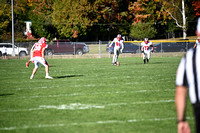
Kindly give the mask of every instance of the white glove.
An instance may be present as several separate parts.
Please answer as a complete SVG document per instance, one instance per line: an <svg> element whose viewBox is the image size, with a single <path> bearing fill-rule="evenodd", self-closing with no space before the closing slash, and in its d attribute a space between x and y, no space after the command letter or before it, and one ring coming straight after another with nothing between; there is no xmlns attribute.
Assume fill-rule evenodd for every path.
<svg viewBox="0 0 200 133"><path fill-rule="evenodd" d="M120 50L122 54L123 49L120 49Z"/></svg>

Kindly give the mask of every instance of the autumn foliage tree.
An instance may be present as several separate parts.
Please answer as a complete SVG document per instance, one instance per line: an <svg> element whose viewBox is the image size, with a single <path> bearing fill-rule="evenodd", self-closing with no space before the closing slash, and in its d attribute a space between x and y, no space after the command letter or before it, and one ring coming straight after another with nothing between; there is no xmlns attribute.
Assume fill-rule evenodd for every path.
<svg viewBox="0 0 200 133"><path fill-rule="evenodd" d="M200 1L198 0L197 1L195 0L192 2L192 6L194 7L195 16L200 16Z"/></svg>

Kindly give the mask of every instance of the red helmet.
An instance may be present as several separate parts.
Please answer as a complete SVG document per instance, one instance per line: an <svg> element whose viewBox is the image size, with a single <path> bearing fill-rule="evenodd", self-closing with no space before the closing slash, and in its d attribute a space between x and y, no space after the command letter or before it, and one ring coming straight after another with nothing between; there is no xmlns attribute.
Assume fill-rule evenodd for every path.
<svg viewBox="0 0 200 133"><path fill-rule="evenodd" d="M39 41L39 43L46 43L46 38L42 37Z"/></svg>

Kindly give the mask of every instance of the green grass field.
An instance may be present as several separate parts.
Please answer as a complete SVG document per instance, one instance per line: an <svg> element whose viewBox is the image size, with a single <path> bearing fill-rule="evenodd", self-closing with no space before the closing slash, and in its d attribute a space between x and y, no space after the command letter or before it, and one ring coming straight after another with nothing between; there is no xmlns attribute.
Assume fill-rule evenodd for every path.
<svg viewBox="0 0 200 133"><path fill-rule="evenodd" d="M32 73L33 65L32 63L29 68L24 67L27 60L0 60L0 132L29 133L105 133L176 133L176 117L174 101L175 85L175 80L176 70L181 57L166 57L160 58L156 57L152 57L149 64L144 65L142 59L136 57L134 58L118 58L121 64L119 67L111 65L111 58L93 59L48 59L50 66L50 74L54 79L52 80L44 79L45 76L44 67L40 65L40 67L33 80L28 79ZM188 99L187 113L188 119L194 133L194 120L191 106Z"/></svg>

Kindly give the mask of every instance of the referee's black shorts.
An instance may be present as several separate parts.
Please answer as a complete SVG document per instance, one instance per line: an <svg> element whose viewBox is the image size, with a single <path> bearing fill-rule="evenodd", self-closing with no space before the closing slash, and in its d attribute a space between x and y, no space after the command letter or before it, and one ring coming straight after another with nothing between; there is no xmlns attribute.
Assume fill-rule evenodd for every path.
<svg viewBox="0 0 200 133"><path fill-rule="evenodd" d="M196 133L200 133L200 103L196 103L198 104L193 104L194 112L196 124Z"/></svg>

